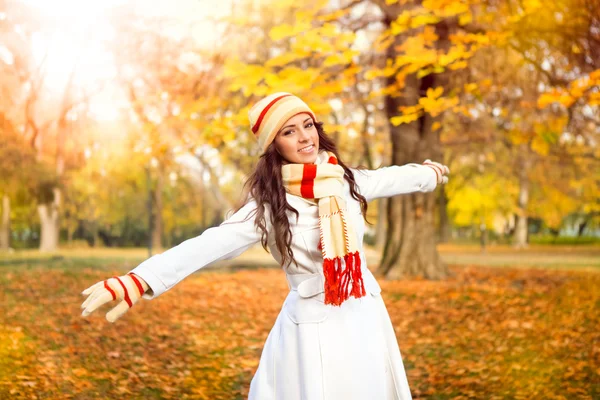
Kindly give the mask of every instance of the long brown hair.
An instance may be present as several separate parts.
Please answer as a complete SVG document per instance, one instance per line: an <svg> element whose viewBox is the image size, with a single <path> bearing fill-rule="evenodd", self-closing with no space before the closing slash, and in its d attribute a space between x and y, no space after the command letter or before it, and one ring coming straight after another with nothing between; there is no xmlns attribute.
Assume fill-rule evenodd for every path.
<svg viewBox="0 0 600 400"><path fill-rule="evenodd" d="M289 205L286 199L286 193L281 174L281 168L283 164L282 156L276 150L273 142L261 156L253 172L248 178L243 187L243 197L235 212L239 211L247 202L248 194L253 197L257 204L256 212L247 217L255 216L255 226L262 231L261 242L264 249L268 252L267 245L268 241L267 224L265 216L265 205L270 205L271 215L272 232L275 236L276 246L282 257L282 265L287 265L288 261L293 259L293 253L291 249L292 235L287 213L288 210L296 214L296 221L298 221L299 213L296 209ZM365 197L359 194L353 173L341 159L334 141L325 133L322 122L315 123L319 138L319 151L326 150L335 154L338 163L345 171L344 178L348 181L352 197L361 203L361 212L366 222L370 224L366 217L368 205ZM366 168L361 166L356 169Z"/></svg>

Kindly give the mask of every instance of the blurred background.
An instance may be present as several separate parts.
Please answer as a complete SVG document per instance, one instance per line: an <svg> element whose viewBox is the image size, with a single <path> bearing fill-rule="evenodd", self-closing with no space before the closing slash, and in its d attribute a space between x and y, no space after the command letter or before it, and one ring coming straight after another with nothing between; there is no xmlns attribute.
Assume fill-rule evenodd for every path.
<svg viewBox="0 0 600 400"><path fill-rule="evenodd" d="M253 102L275 91L290 91L305 100L324 123L347 165L372 168L433 160L450 166L450 182L433 193L375 200L369 206L366 242L370 268L382 278L415 398L597 398L599 391L598 274L600 259L600 1L596 0L305 0L183 0L161 1L113 0L0 0L0 262L4 329L0 333L0 398L106 398L124 394L133 398L244 398L265 338L287 291L282 275L272 273L273 261L259 245L235 261L215 266L183 283L179 289L132 312L146 332L139 343L140 328L119 330L97 317L78 318L78 292L108 274L125 272L147 257L195 236L225 220L240 200L242 184L259 157L246 115ZM461 347L454 329L465 329L466 321L453 328L439 302L470 319L468 332L460 337L485 341L477 332L503 320L489 347ZM257 296L239 288L251 280L269 305L260 309L243 298ZM419 326L419 335L403 337L410 327ZM158 349L166 346L175 357L166 359ZM437 342L423 342L435 327ZM225 314L232 318L227 329L219 321ZM175 318L172 310L200 302L199 307L182 308ZM552 351L539 338L544 336L545 325ZM564 337L554 337L556 325L564 328ZM231 329L240 318L249 325Z"/></svg>

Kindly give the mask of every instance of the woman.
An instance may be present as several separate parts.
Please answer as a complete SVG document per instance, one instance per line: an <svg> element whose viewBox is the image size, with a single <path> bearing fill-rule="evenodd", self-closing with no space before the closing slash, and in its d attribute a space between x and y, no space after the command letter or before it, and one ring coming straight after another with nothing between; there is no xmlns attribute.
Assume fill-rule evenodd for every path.
<svg viewBox="0 0 600 400"><path fill-rule="evenodd" d="M248 181L251 196L244 206L219 226L208 229L200 235L145 261L126 275L97 283L83 292L88 297L82 306L85 317L103 304L117 299L122 301L107 314L107 320L114 322L142 297L149 299L157 297L197 270L216 261L234 258L261 240L284 270L290 291L266 340L258 368L250 386L249 399L318 400L410 399L411 395L393 327L381 296L379 285L367 267L362 245L367 202L373 199L420 191L428 192L447 180L448 168L436 162L387 167L376 170L349 169L339 158L335 144L327 137L313 112L301 99L288 93L275 93L257 102L249 111L251 127L263 153L254 172Z"/></svg>

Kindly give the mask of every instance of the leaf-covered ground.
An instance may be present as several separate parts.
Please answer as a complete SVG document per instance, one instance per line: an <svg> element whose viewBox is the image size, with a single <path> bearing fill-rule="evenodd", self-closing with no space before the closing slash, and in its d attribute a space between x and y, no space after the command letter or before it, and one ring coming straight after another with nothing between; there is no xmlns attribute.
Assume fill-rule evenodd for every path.
<svg viewBox="0 0 600 400"><path fill-rule="evenodd" d="M78 267L54 263L51 267L39 265L0 266L0 398L21 399L245 399L265 340L288 291L282 272L273 268L224 273L206 271L192 276L156 300L142 301L113 325L104 320L105 308L85 319L80 316L81 290L98 280L124 272L121 265ZM381 282L384 298L395 326L413 395L417 399L600 399L600 274L596 272L536 270L454 266L455 277L441 282L415 281Z"/></svg>

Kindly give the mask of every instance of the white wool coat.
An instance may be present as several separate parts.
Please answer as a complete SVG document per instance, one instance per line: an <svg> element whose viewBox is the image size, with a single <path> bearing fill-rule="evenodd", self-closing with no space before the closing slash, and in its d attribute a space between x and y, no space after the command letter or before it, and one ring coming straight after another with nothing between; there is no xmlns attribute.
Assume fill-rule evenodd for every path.
<svg viewBox="0 0 600 400"><path fill-rule="evenodd" d="M292 237L292 248L297 267L293 262L283 268L290 290L266 340L257 370L251 382L249 400L409 400L411 395L397 339L377 282L367 267L366 258L362 245L365 226L358 201L351 197L348 182L344 187L348 216L354 224L360 249L362 270L367 296L359 299L351 298L338 307L324 304L323 258L319 248L318 207L314 201L287 194L287 202L300 213L297 224L294 213L289 214ZM173 248L150 258L131 271L144 279L152 289L143 296L149 299L157 297L197 270L212 263L236 257L260 241L261 232L255 228L253 216L242 222L257 206L252 198L246 205L220 225L206 230L199 236L188 240ZM418 164L408 164L401 166L390 166L372 170L353 170L360 193L369 201L413 192L430 192L436 188L436 174L431 168ZM276 247L273 235L269 235L268 246L273 257L281 265L281 256ZM323 161L327 153L321 152L318 161ZM268 207L265 214L269 222Z"/></svg>

